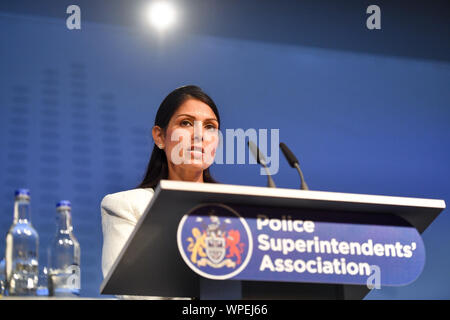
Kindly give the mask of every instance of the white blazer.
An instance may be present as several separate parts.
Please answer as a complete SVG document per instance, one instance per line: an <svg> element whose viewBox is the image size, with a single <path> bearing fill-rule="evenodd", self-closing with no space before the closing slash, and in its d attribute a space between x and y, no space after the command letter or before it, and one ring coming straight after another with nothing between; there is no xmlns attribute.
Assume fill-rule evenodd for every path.
<svg viewBox="0 0 450 320"><path fill-rule="evenodd" d="M103 278L107 275L137 223L153 197L154 190L149 187L144 189L134 189L106 195L101 202L101 211L103 238L102 261L102 266Z"/></svg>

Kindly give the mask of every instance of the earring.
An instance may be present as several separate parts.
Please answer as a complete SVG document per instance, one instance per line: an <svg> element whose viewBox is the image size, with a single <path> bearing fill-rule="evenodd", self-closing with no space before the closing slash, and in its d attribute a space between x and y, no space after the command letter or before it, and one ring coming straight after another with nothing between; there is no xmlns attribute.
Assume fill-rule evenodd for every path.
<svg viewBox="0 0 450 320"><path fill-rule="evenodd" d="M163 145L161 144L160 144L157 146L161 149L163 149Z"/></svg>

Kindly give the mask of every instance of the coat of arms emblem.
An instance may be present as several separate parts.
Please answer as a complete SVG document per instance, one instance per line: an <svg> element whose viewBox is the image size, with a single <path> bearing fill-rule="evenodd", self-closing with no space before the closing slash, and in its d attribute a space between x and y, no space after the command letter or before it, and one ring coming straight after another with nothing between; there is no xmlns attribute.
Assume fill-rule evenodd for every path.
<svg viewBox="0 0 450 320"><path fill-rule="evenodd" d="M208 224L205 218L197 217L197 220L200 224L200 228L196 227L192 229L192 233L193 237L188 237L187 241L190 243L188 250L191 254L190 261L200 266L210 266L214 268L219 268L223 267L234 268L241 263L241 256L244 251L245 245L240 240L240 234L238 230L228 229L226 225L231 224L230 219L225 219L221 222L218 216L210 214Z"/></svg>
<svg viewBox="0 0 450 320"><path fill-rule="evenodd" d="M231 208L225 205L208 204L195 208L188 214L184 216L180 222L178 232L178 245L183 258L185 261L193 270L202 275L214 279L224 279L229 278L243 270L247 264L250 258L252 249L252 240L248 225L244 219L235 211Z"/></svg>

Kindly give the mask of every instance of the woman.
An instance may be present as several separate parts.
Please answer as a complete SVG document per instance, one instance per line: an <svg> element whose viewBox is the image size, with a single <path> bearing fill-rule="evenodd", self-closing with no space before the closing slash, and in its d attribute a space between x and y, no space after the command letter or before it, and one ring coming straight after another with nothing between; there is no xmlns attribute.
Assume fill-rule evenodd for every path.
<svg viewBox="0 0 450 320"><path fill-rule="evenodd" d="M141 216L151 200L155 188L161 179L178 180L202 183L206 182L215 183L209 171L209 167L213 161L219 140L218 131L220 127L220 120L217 108L212 99L198 87L190 85L178 88L171 92L162 102L157 112L152 132L153 139L155 143L144 179L136 189L106 195L102 201L101 206L103 237L102 266L103 276L106 276Z"/></svg>

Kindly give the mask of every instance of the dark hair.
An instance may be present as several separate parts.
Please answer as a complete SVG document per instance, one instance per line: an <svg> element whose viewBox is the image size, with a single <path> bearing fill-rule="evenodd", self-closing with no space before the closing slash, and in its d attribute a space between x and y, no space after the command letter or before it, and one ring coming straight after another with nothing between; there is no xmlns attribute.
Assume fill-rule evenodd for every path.
<svg viewBox="0 0 450 320"><path fill-rule="evenodd" d="M186 85L178 88L172 91L162 102L157 112L154 125L158 126L165 130L171 118L178 108L188 99L195 99L203 102L211 108L216 116L220 126L220 117L216 106L214 102L200 87L192 85ZM168 179L168 167L167 158L164 150L158 148L155 143L147 168L143 181L139 184L137 188L155 188L161 179ZM203 178L204 182L217 183L210 174L209 167L203 171Z"/></svg>

